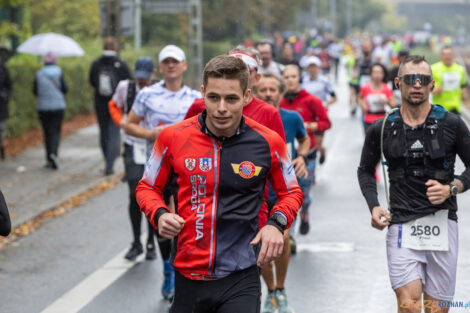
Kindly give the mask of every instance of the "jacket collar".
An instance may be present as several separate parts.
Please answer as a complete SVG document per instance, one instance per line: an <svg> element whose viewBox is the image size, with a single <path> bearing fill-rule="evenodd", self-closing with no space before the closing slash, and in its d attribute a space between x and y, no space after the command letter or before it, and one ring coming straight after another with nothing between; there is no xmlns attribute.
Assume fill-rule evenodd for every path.
<svg viewBox="0 0 470 313"><path fill-rule="evenodd" d="M202 113L198 115L198 121L201 126L200 131L209 136L214 138L219 141L224 141L244 133L245 132L246 132L247 127L245 122L245 118L242 114L242 119L241 119L239 127L238 127L236 132L233 136L226 138L228 137L219 137L213 134L207 127L205 120L207 116L207 113L205 109L204 109Z"/></svg>

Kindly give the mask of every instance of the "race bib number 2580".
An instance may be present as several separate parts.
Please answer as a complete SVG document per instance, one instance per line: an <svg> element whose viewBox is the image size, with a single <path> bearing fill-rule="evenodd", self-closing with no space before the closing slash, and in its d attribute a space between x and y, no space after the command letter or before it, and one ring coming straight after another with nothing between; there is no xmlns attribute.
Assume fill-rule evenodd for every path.
<svg viewBox="0 0 470 313"><path fill-rule="evenodd" d="M420 250L448 251L448 210L440 210L433 214L399 225L398 242L398 247L409 248L409 249Z"/></svg>

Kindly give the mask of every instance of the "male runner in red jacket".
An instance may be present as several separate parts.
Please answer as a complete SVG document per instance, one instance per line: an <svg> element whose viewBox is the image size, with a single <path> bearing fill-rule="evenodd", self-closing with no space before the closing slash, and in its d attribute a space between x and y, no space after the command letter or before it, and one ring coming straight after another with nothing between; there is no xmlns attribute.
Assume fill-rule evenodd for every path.
<svg viewBox="0 0 470 313"><path fill-rule="evenodd" d="M171 260L176 271L175 296L170 312L237 312L258 313L260 304L260 284L258 267L277 258L283 251L283 231L290 226L302 202L302 193L296 179L294 169L288 157L284 140L276 133L248 118L242 116L243 107L250 99L251 90L247 88L249 72L245 64L240 59L229 56L217 56L205 66L202 90L206 109L197 116L165 128L158 137L146 167L144 176L137 188L137 197L140 207L162 236L174 239ZM279 200L273 208L266 226L259 230L259 211L264 201L262 194L268 178ZM168 210L163 199L163 189L169 180L173 185L172 191L175 199L176 210L174 214Z"/></svg>
<svg viewBox="0 0 470 313"><path fill-rule="evenodd" d="M243 107L243 115L250 118L263 125L275 131L285 140L285 134L284 129L279 111L269 104L255 97L251 94L248 100L249 103ZM260 55L258 51L252 48L242 46L238 46L229 52L229 55L239 58L248 66L250 72L248 82L248 88L251 89L259 82L261 75L258 71L260 63ZM205 108L205 100L202 98L194 100L195 101L186 114L185 119L200 114ZM263 203L260 213L259 221L261 227L266 224L268 216L268 207L266 203ZM265 201L269 197L268 187L265 188Z"/></svg>

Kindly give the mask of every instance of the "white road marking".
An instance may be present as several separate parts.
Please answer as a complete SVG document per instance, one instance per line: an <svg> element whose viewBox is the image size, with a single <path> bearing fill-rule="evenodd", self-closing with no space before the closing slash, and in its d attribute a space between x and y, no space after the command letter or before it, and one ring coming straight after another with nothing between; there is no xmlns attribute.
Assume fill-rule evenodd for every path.
<svg viewBox="0 0 470 313"><path fill-rule="evenodd" d="M44 309L41 313L77 313L120 277L130 269L137 263L143 261L145 257L145 253L141 254L133 263L123 258L129 248L127 247L113 258L82 281L76 286L54 302ZM147 235L145 232L141 237L141 241L145 242Z"/></svg>
<svg viewBox="0 0 470 313"><path fill-rule="evenodd" d="M355 248L354 243L350 242L322 242L318 243L301 243L297 244L297 252L303 252L303 251L316 253L319 252L353 252Z"/></svg>

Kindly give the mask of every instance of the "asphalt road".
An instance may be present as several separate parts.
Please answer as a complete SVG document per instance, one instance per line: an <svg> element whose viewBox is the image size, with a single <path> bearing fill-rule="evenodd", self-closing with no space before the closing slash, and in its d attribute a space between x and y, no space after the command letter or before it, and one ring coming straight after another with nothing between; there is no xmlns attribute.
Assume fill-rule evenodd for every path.
<svg viewBox="0 0 470 313"><path fill-rule="evenodd" d="M61 218L53 220L36 232L20 240L0 252L0 312L21 313L79 312L86 313L124 312L148 313L167 312L168 304L161 298L162 267L161 260L128 262L122 258L131 241L131 231L127 213L127 186L123 184L94 198ZM359 189L356 174L363 138L359 117L351 118L347 105L347 87L344 81L337 89L339 100L330 110L334 128L328 132L325 143L328 149L327 162L319 168L317 182L313 192L313 203L311 209L311 232L306 236L297 235L298 252L291 260L286 286L289 301L296 313L309 312L336 313L341 312L396 313L396 303L388 279L385 249L385 231L381 232L370 227L370 215ZM470 212L470 192L459 196L460 256L455 301L470 301L470 249ZM379 192L383 201L383 184L379 182ZM455 309L450 312L467 312L463 309Z"/></svg>

